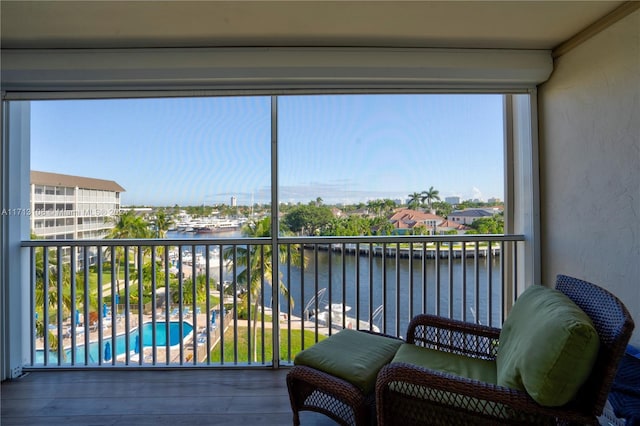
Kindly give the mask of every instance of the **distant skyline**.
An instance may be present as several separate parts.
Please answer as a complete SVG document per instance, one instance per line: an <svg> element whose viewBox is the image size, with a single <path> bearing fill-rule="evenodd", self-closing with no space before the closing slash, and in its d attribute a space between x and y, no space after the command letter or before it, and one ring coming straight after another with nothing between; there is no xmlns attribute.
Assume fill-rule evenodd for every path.
<svg viewBox="0 0 640 426"><path fill-rule="evenodd" d="M455 195L465 199L504 198L502 95L319 95L315 96L283 96L278 98L279 201L288 203L307 202L321 197L327 204L349 204L382 198L406 200L409 194L434 187L442 198ZM271 132L271 99L267 97L217 97L109 100L35 101L31 103L31 169L42 171L113 180L127 190L121 195L122 205L148 205L152 206L229 204L234 195L239 205L270 202Z"/></svg>

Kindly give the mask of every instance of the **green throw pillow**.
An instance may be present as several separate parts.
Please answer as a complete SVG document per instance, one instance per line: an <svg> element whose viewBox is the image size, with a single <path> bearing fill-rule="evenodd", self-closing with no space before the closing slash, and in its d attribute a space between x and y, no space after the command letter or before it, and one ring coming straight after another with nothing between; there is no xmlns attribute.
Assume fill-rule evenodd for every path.
<svg viewBox="0 0 640 426"><path fill-rule="evenodd" d="M589 317L572 301L565 295L557 290L536 285L529 288L518 298L501 331L497 359L497 379L499 385L527 392L535 401L544 406L561 406L570 401L590 374L599 349L599 337Z"/></svg>
<svg viewBox="0 0 640 426"><path fill-rule="evenodd" d="M365 395L373 392L378 371L386 364L389 363L403 342L397 339L348 329L344 329L328 338L298 353L293 361L295 365L305 365L343 379L358 387Z"/></svg>

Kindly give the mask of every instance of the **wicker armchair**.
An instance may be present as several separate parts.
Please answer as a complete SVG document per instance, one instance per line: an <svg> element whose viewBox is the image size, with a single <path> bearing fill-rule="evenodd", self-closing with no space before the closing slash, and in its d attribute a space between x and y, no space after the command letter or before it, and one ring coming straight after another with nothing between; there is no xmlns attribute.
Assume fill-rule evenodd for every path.
<svg viewBox="0 0 640 426"><path fill-rule="evenodd" d="M592 322L600 341L595 363L588 377L575 396L570 402L558 407L541 406L526 392L433 370L406 363L393 362L382 369L377 376L376 391L377 420L379 425L400 425L405 426L431 424L442 425L497 424L597 424L597 418L602 412L620 360L624 353L634 327L634 323L625 307L617 298L607 291L590 283L559 274L555 288L567 296L586 313ZM455 321L428 315L419 315L410 322L407 334L407 343L469 357L495 361L501 329Z"/></svg>

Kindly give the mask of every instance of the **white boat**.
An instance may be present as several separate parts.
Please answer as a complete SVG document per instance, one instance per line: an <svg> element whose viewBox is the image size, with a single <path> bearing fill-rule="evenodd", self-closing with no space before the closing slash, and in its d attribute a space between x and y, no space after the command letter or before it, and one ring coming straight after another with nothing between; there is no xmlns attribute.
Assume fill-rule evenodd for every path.
<svg viewBox="0 0 640 426"><path fill-rule="evenodd" d="M236 220L215 220L205 224L199 224L198 226L194 226L195 231L198 233L214 233L231 231L239 229L241 227L241 223Z"/></svg>
<svg viewBox="0 0 640 426"><path fill-rule="evenodd" d="M382 317L383 308L382 304L371 314L372 322L357 319L346 314L347 312L351 311L352 307L341 303L334 303L327 305L324 299L327 288L319 289L317 294L308 301L304 310L304 318L309 321L315 322L322 327L328 327L329 323L334 330L351 329L370 330L376 332L380 332L380 328L375 323ZM315 312L315 305L318 305L319 311Z"/></svg>
<svg viewBox="0 0 640 426"><path fill-rule="evenodd" d="M345 328L349 329L370 330L376 332L380 332L379 327L366 321L360 320L359 321L354 318L344 315L342 311L335 312L333 311L325 310L318 313L312 320L316 320L320 326L327 327L327 325L331 320L332 328L337 330Z"/></svg>

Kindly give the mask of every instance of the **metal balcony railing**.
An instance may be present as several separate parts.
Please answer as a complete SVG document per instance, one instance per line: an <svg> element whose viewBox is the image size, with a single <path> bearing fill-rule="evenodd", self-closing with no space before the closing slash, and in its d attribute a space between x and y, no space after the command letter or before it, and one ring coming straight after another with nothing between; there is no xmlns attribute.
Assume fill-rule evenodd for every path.
<svg viewBox="0 0 640 426"><path fill-rule="evenodd" d="M342 328L367 329L402 336L413 315L424 312L500 327L509 288L514 289L519 248L525 239L519 235L457 235L453 236L350 237L270 238L236 239L70 240L32 240L21 243L30 261L30 352L28 368L61 368L256 366L290 364L298 352Z"/></svg>

